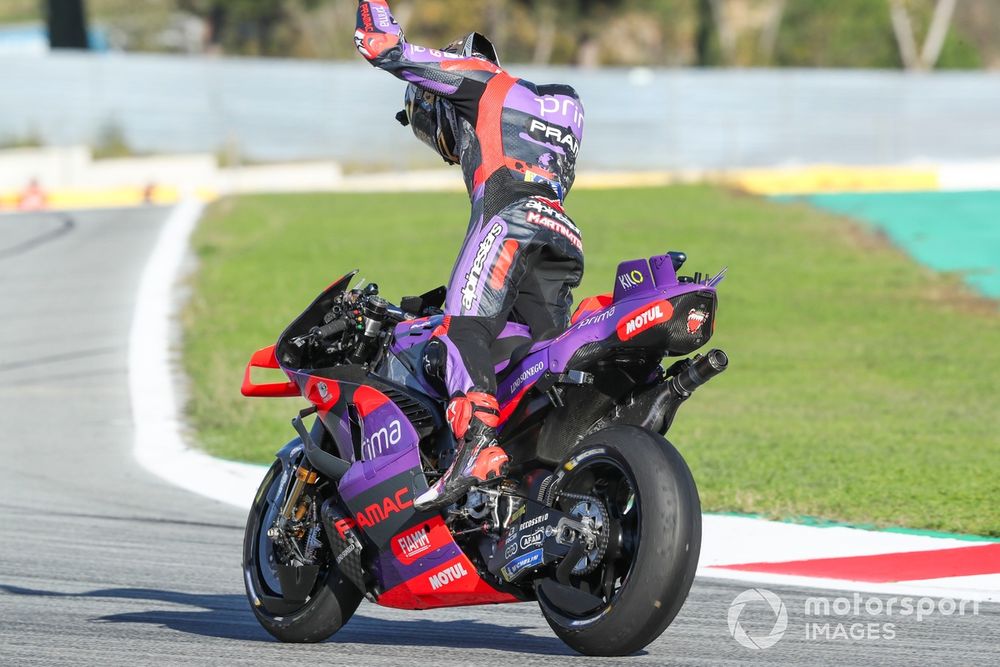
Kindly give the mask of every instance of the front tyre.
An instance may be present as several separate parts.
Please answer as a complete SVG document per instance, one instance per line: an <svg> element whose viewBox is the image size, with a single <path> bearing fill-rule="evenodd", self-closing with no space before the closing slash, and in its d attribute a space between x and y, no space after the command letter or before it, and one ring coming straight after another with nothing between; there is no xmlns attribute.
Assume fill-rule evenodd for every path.
<svg viewBox="0 0 1000 667"><path fill-rule="evenodd" d="M256 617L266 631L282 642L307 643L323 641L340 629L354 613L363 596L353 584L344 577L333 563L328 562L320 567L314 586L304 602L289 601L282 596L281 585L274 563L277 557L274 543L265 533L273 523L282 501L285 487L282 483L283 465L277 460L268 471L258 490L249 514L244 539L243 562L244 580L249 601Z"/></svg>
<svg viewBox="0 0 1000 667"><path fill-rule="evenodd" d="M544 616L556 634L568 645L583 654L594 656L617 656L635 653L660 636L678 613L690 590L700 553L701 527L700 501L692 475L679 452L664 438L640 427L619 425L604 429L583 439L558 471L548 496L550 503L568 513L583 495L598 499L607 511L608 548L599 567L579 569L582 574L572 577L572 585L600 599L602 604L581 616L561 609L542 595L539 600Z"/></svg>

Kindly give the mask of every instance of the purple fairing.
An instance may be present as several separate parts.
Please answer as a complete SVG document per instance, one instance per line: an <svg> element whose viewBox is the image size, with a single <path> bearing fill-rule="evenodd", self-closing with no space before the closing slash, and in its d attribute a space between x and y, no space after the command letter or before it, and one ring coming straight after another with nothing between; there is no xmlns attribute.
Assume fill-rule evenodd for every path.
<svg viewBox="0 0 1000 667"><path fill-rule="evenodd" d="M443 323L444 315L432 316L403 322L395 326L393 341L390 350L393 354L398 355L414 346L424 344L430 340L435 329Z"/></svg>
<svg viewBox="0 0 1000 667"><path fill-rule="evenodd" d="M626 298L655 290L657 286L652 277L648 261L644 259L621 262L616 272L614 291L614 301L619 302Z"/></svg>
<svg viewBox="0 0 1000 667"><path fill-rule="evenodd" d="M649 264L654 282L657 287L661 289L678 285L678 279L673 264L673 260L669 254L655 256L649 259Z"/></svg>
<svg viewBox="0 0 1000 667"><path fill-rule="evenodd" d="M397 453L415 446L420 440L411 423L393 402L388 401L360 419L362 441L361 448L362 460L376 462L376 468Z"/></svg>
<svg viewBox="0 0 1000 667"><path fill-rule="evenodd" d="M395 340L390 349L393 354L398 356L419 346L424 346L433 336L433 332L444 322L444 316L438 316L398 324L395 330ZM452 342L446 337L438 338L445 347L447 358L446 362L453 371L448 374L448 384L447 388L449 395L469 392L473 386L473 382L466 371L458 351ZM434 394L432 389L427 393Z"/></svg>
<svg viewBox="0 0 1000 667"><path fill-rule="evenodd" d="M354 462L339 483L338 489L343 499L350 505L352 500L368 490L398 475L414 470L421 471L421 460L416 440L405 447L371 461L363 460Z"/></svg>
<svg viewBox="0 0 1000 667"><path fill-rule="evenodd" d="M540 350L531 354L514 366L509 372L505 373L502 381L498 381L497 399L501 406L507 403L514 397L530 388L541 378L548 366L548 359L547 350L548 340Z"/></svg>
<svg viewBox="0 0 1000 667"><path fill-rule="evenodd" d="M513 337L530 337L530 330L526 325L514 322L507 322L497 339L501 340Z"/></svg>
<svg viewBox="0 0 1000 667"><path fill-rule="evenodd" d="M534 384L547 371L553 373L564 373L574 353L587 343L605 340L614 335L619 322L645 304L661 299L670 299L690 292L701 291L716 291L704 282L679 284L669 256L657 256L649 260L637 260L621 263L616 276L616 294L614 302L606 308L590 313L553 340L539 342L532 346L531 352L512 369L504 374L498 383L498 400L502 406ZM625 290L619 280L623 275L632 277L633 271L641 274L643 280ZM666 257L666 262L655 261Z"/></svg>

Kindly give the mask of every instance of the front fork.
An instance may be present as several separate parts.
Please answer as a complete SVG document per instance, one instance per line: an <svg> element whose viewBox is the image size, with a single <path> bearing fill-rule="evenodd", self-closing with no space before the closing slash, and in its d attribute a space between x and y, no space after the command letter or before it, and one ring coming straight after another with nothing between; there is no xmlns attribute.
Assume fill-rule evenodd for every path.
<svg viewBox="0 0 1000 667"><path fill-rule="evenodd" d="M315 430L324 428L318 419L311 434L301 420L317 411L314 406L301 411L291 422L298 435L302 445L300 450L286 448L277 455L287 471L291 466L295 466L293 482L284 499L275 522L268 531L268 536L277 540L292 522L299 522L304 518L307 508L299 502L305 489L309 486L316 484L321 472L335 482L346 470L348 463L321 450L314 437ZM335 461L335 470L330 470L329 460ZM319 464L312 459L323 456ZM298 464L293 463L298 457Z"/></svg>
<svg viewBox="0 0 1000 667"><path fill-rule="evenodd" d="M300 521L303 517L306 511L304 506L296 506L306 486L314 484L318 479L318 474L309 467L307 462L303 461L302 465L298 466L295 472L295 479L291 488L283 504L279 513L279 521L283 520L286 522L291 520L294 512L294 517L296 521Z"/></svg>

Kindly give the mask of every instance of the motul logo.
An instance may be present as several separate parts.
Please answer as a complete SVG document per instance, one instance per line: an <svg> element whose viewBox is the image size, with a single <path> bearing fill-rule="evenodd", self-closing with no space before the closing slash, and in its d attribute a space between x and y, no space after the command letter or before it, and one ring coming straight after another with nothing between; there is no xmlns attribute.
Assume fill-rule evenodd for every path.
<svg viewBox="0 0 1000 667"><path fill-rule="evenodd" d="M670 303L665 300L649 306L645 306L638 311L634 311L620 320L617 326L617 333L620 340L626 341L636 336L658 324L668 321L674 312Z"/></svg>
<svg viewBox="0 0 1000 667"><path fill-rule="evenodd" d="M647 325L664 317L660 306L655 306L651 309L643 313L628 321L626 327L626 335L633 335L638 330L644 329Z"/></svg>
<svg viewBox="0 0 1000 667"><path fill-rule="evenodd" d="M468 575L468 573L461 562L448 567L436 574L429 577L428 580L432 590L437 590Z"/></svg>

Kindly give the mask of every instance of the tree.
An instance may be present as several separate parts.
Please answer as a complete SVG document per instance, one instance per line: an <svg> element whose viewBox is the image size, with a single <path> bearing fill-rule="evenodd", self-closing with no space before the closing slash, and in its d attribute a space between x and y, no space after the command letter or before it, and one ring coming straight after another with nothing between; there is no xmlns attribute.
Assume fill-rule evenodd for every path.
<svg viewBox="0 0 1000 667"><path fill-rule="evenodd" d="M279 31L288 29L288 10L289 0L178 0L178 8L202 17L209 27L206 46L210 48L223 48L228 51L258 55L277 56L286 54L291 48L292 38L278 39Z"/></svg>
<svg viewBox="0 0 1000 667"><path fill-rule="evenodd" d="M957 0L937 0L929 28L922 49L918 52L916 39L909 12L903 0L889 0L893 30L898 46L901 59L906 69L915 70L924 70L933 69L939 58L947 36Z"/></svg>
<svg viewBox="0 0 1000 667"><path fill-rule="evenodd" d="M698 26L695 38L700 65L719 64L730 66L747 66L759 64L770 64L773 60L779 34L785 12L786 0L698 0Z"/></svg>
<svg viewBox="0 0 1000 667"><path fill-rule="evenodd" d="M88 43L84 0L47 0L47 24L49 36L49 44L52 49L88 49Z"/></svg>

